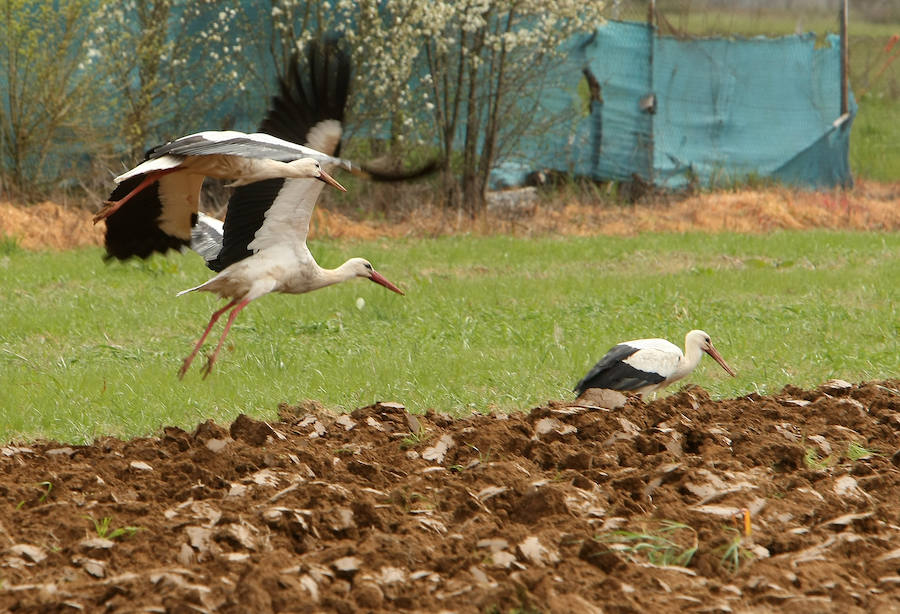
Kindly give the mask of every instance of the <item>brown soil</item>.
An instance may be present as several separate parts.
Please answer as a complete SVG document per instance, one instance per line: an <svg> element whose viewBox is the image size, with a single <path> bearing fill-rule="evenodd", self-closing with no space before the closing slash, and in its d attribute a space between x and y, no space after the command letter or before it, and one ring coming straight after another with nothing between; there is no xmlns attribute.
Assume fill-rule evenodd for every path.
<svg viewBox="0 0 900 614"><path fill-rule="evenodd" d="M314 403L280 409L280 422L258 422L243 416L227 427L205 422L192 433L168 427L161 437L123 441L109 437L86 447L47 442L8 445L0 450L0 610L15 612L688 612L900 612L900 380L854 385L833 381L812 392L788 387L776 396L714 401L696 386L646 404L634 398L617 411L555 403L525 413L452 419L437 412L413 418L399 404L383 403L340 416L320 412ZM744 509L753 527L749 535L744 526Z"/></svg>
<svg viewBox="0 0 900 614"><path fill-rule="evenodd" d="M372 239L378 237L426 237L457 233L492 234L501 233L525 236L552 234L577 235L631 235L642 232L766 232L779 229L825 228L851 230L900 230L900 184L883 184L860 180L852 190L813 192L786 188L748 189L674 197L651 195L636 205L610 204L575 193L556 192L538 193L537 197L518 206L489 211L475 220L431 205L429 193L420 186L367 186L364 196L372 209L380 210L383 220L361 219L344 205L328 199L317 207L311 225L311 238ZM91 214L86 208L62 206L49 202L29 207L0 202L0 237L7 235L17 238L23 247L60 249L102 244L104 224L91 224Z"/></svg>

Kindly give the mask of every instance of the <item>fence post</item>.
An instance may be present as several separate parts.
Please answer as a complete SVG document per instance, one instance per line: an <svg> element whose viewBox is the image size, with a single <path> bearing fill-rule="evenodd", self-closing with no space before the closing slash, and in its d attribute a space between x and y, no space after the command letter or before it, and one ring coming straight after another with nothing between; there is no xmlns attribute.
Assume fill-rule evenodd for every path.
<svg viewBox="0 0 900 614"><path fill-rule="evenodd" d="M655 34L656 0L649 0L647 19L647 23L650 47L649 52L649 94L656 96L654 89L653 68L655 48ZM648 179L651 187L655 187L654 148L655 150L655 126L654 117L655 113L649 113L649 150Z"/></svg>
<svg viewBox="0 0 900 614"><path fill-rule="evenodd" d="M840 37L841 59L840 69L841 89L841 104L840 111L841 115L847 114L849 109L848 96L848 62L849 58L848 31L848 0L842 0L842 4L840 14Z"/></svg>

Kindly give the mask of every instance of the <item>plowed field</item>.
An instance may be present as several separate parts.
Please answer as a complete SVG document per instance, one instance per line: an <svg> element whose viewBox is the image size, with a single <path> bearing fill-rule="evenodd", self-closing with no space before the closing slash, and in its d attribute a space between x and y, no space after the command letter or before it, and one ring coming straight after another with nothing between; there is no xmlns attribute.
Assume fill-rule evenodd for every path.
<svg viewBox="0 0 900 614"><path fill-rule="evenodd" d="M398 403L382 403L336 417L312 405L280 408L280 421L260 422L242 416L228 427L204 422L193 433L169 427L159 437L124 441L108 438L83 447L47 442L6 445L0 452L0 610L18 612L766 612L900 612L900 380L852 385L835 380L812 392L789 388L774 396L715 401L696 386L648 403L633 398L619 411L557 403L522 413L454 419L439 413L411 417Z"/></svg>

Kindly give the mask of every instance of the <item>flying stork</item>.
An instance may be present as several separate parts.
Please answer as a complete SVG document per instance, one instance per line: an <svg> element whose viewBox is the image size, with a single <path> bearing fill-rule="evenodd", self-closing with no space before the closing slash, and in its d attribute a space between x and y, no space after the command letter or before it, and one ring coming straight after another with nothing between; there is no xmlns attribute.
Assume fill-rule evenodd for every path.
<svg viewBox="0 0 900 614"><path fill-rule="evenodd" d="M313 173L297 177L286 174L248 183L241 180L229 201L221 234L207 218L197 225L200 177L176 166L176 171L164 172L148 183L146 175L126 177L110 198L120 200L107 215L106 247L109 256L118 258L141 257L190 244L193 226L195 247L205 240L205 251L199 250L210 268L219 273L205 283L181 292L208 291L230 301L212 314L207 327L178 372L183 377L218 319L227 311L231 310L220 338L202 373L208 376L236 316L250 302L271 292L299 294L358 277L366 278L398 294L404 293L361 258L352 258L334 270L318 266L306 243L312 212L325 181ZM307 53L308 73L303 76L294 61L289 77L283 80L257 135L215 140L206 137L173 147L167 146L154 150L145 165L167 156L239 155L245 146L257 154L270 145L286 152L293 146L293 156L315 163L319 173L318 161L334 161L343 167L360 168L336 158L350 79L350 62L334 43L310 44ZM390 180L418 176L422 170L405 175L362 170L374 179ZM269 159L273 159L272 149L267 150ZM152 165L149 173L160 172ZM138 182L148 184L142 190Z"/></svg>
<svg viewBox="0 0 900 614"><path fill-rule="evenodd" d="M123 186L124 196L116 196L116 191L93 218L94 224L109 217L144 189L156 182L162 182L160 198L183 196L192 204L199 202L200 187L205 177L234 180L227 187L235 187L271 178L318 178L344 191L343 187L320 169L319 163L333 163L352 168L351 162L334 158L310 148L262 133L247 134L237 131L206 131L182 137L150 150L145 161L127 172L115 178L115 183ZM173 190L176 194L165 194Z"/></svg>
<svg viewBox="0 0 900 614"><path fill-rule="evenodd" d="M606 353L575 387L574 391L580 396L588 389L595 388L636 393L640 395L657 391L689 375L699 363L703 352L708 353L730 375L735 377L735 372L728 366L713 345L708 334L701 330L692 330L685 336L685 352L667 340L657 338L633 340L617 344Z"/></svg>

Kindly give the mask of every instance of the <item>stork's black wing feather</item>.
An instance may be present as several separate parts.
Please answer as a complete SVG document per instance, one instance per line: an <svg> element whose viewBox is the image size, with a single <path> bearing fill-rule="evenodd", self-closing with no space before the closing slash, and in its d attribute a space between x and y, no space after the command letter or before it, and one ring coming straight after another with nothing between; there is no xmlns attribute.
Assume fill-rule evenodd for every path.
<svg viewBox="0 0 900 614"><path fill-rule="evenodd" d="M207 266L217 273L231 264L252 255L247 246L262 225L266 212L271 206L285 182L284 178L276 178L237 187L231 197L224 223L224 231L222 247L215 259L207 261Z"/></svg>
<svg viewBox="0 0 900 614"><path fill-rule="evenodd" d="M336 40L309 43L306 52L306 70L301 70L301 63L297 57L291 63L287 77L280 80L278 94L273 98L268 112L258 131L297 143L308 144L311 131L325 119L342 122L350 83L350 59L339 47ZM266 212L271 206L284 183L285 179L271 179L236 188L229 201L224 226L223 246L217 258L207 263L212 270L218 271L253 254L247 247L263 224ZM337 150L322 153L337 155Z"/></svg>
<svg viewBox="0 0 900 614"><path fill-rule="evenodd" d="M642 371L623 361L639 350L626 344L619 344L610 349L576 385L574 391L579 395L589 388L597 388L624 391L635 390L644 386L661 382L665 379L661 374Z"/></svg>
<svg viewBox="0 0 900 614"><path fill-rule="evenodd" d="M164 253L171 249L180 249L189 245L190 239L177 237L166 233L160 228L158 220L162 212L162 204L159 193L160 187L159 182L155 182L133 196L127 203L106 219L105 245L106 249L105 259L115 258L123 261L133 256L145 259L155 252ZM131 191L145 178L141 175L130 178L117 185L108 199L115 201L125 197ZM191 222L195 222L195 215Z"/></svg>
<svg viewBox="0 0 900 614"><path fill-rule="evenodd" d="M310 133L320 122L333 119L343 125L351 78L351 63L348 55L339 45L336 39L328 39L323 42L313 41L306 48L305 71L301 70L301 60L295 56L288 67L288 75L279 81L279 93L273 98L268 112L258 131L289 141L309 145ZM322 152L337 157L340 148L339 143L335 151Z"/></svg>
<svg viewBox="0 0 900 614"><path fill-rule="evenodd" d="M351 62L345 51L339 45L337 39L330 38L322 42L312 42L306 49L306 74L301 74L301 63L295 59L290 65L287 78L280 81L280 93L273 100L269 111L258 131L290 141L303 144L335 157L340 155L340 140L335 145L333 151L318 142L310 142L311 132L323 120L335 120L343 126L351 79ZM363 172L353 171L371 180L381 182L392 182L413 180L433 173L441 167L440 160L431 160L414 170L383 170L365 164L359 165Z"/></svg>

